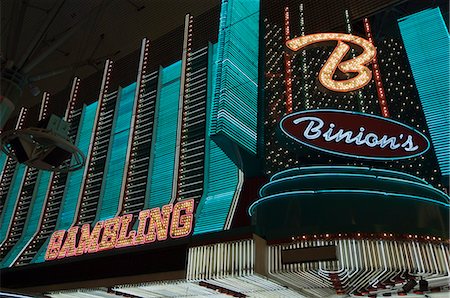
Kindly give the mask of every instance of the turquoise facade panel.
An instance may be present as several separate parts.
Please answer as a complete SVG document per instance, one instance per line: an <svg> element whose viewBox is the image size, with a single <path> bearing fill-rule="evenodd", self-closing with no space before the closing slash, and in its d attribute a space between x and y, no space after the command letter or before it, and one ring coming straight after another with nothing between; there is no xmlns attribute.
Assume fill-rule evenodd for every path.
<svg viewBox="0 0 450 298"><path fill-rule="evenodd" d="M79 195L84 172L84 166L83 168L73 172L69 172L67 180L66 187L60 211L56 225L55 230L68 229L72 225L76 213ZM95 102L85 107L83 111L79 126L79 132L75 145L87 156L89 149L91 137L94 125L98 102ZM45 254L49 239L48 239L38 252L32 262L33 263L44 261Z"/></svg>
<svg viewBox="0 0 450 298"><path fill-rule="evenodd" d="M222 0L221 18L219 28L217 63L219 67L216 73L215 94L213 98L213 112L211 130L212 135L222 136L236 143L251 153L256 154L257 146L257 115L258 93L258 66L259 32L259 20L260 0Z"/></svg>
<svg viewBox="0 0 450 298"><path fill-rule="evenodd" d="M0 177L2 173L2 171L4 170L5 162L6 164L7 155L3 153L4 152L0 150Z"/></svg>
<svg viewBox="0 0 450 298"><path fill-rule="evenodd" d="M18 165L18 167L11 182L11 186L10 191L6 200L4 204L4 209L0 217L0 243L5 241L14 211L17 200L21 187L26 167L27 166L23 165Z"/></svg>
<svg viewBox="0 0 450 298"><path fill-rule="evenodd" d="M150 180L149 199L146 199L145 208L161 207L171 201L174 172L176 143L177 139L177 130L181 69L181 60L161 70L160 86L158 92L156 111L156 132L154 136L154 144L152 148L151 158L152 162L149 173L151 176Z"/></svg>
<svg viewBox="0 0 450 298"><path fill-rule="evenodd" d="M116 118L112 134L113 134L107 170L105 174L104 183L105 183L103 193L99 202L99 207L97 213L96 221L103 220L114 217L118 211L120 198L122 187L123 176L126 159L127 149L130 130L130 126L136 87L136 83L134 83L120 90L118 107L118 111L116 111L117 118Z"/></svg>
<svg viewBox="0 0 450 298"><path fill-rule="evenodd" d="M51 176L51 172L47 171L40 171L36 184L37 188L30 204L30 208L28 212L27 220L25 221L25 225L23 230L22 235L18 241L0 263L0 267L3 268L11 266L14 261L32 238L37 231L39 227L42 214L46 210L43 210L46 199L48 189Z"/></svg>
<svg viewBox="0 0 450 298"><path fill-rule="evenodd" d="M239 170L233 162L217 144L211 138L209 132L206 139L205 156L204 194L197 208L195 221L194 234L200 234L210 232L223 230L234 198L238 194L239 180ZM212 86L214 86L214 79L217 69L217 65L214 61L217 54L217 45L211 45L209 51L208 83L207 106L207 122L208 124L212 114L211 99L213 93ZM207 127L207 132L211 131Z"/></svg>
<svg viewBox="0 0 450 298"><path fill-rule="evenodd" d="M449 104L450 98L450 36L442 15L439 8L432 8L411 15L398 20L400 30L421 102L434 149L442 175L450 176L450 128L449 124L450 118L450 108Z"/></svg>

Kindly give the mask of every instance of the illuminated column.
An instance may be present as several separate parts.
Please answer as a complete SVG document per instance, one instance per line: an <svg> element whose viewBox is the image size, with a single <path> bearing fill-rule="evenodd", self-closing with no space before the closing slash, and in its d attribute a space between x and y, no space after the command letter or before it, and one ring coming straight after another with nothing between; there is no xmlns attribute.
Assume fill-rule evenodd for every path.
<svg viewBox="0 0 450 298"><path fill-rule="evenodd" d="M450 97L450 66L449 62L450 50L450 36L442 14L440 8L430 8L405 17L398 20L398 23L419 96L421 105L423 110L431 139L438 162L444 183L448 186L450 174L450 129L449 125L450 111L449 101Z"/></svg>
<svg viewBox="0 0 450 298"><path fill-rule="evenodd" d="M182 109L179 115L182 119L179 129L181 136L179 140L178 153L178 163L174 169L178 169L175 193L172 198L178 200L194 199L195 203L198 203L203 193L204 179L206 118L206 111L208 68L208 46L199 49L191 50L193 20L191 16L186 18L185 31L185 42L183 50L182 67L182 72L180 90L180 101L179 105ZM181 95L184 96L181 103Z"/></svg>
<svg viewBox="0 0 450 298"><path fill-rule="evenodd" d="M303 36L305 35L305 29L304 12L304 5L302 2L299 6L299 10L300 16L299 14L300 22L300 35Z"/></svg>
<svg viewBox="0 0 450 298"><path fill-rule="evenodd" d="M356 93L356 97L357 103L361 112L366 112L366 108L361 90L357 90ZM346 30L348 34L353 34L352 31L350 14L348 9L345 10ZM356 56L354 47L351 47L350 53L351 51L351 57L354 58ZM349 103L348 101L348 105L351 105L350 101Z"/></svg>
<svg viewBox="0 0 450 298"><path fill-rule="evenodd" d="M48 109L49 93L44 91L41 103L39 115L38 120L39 121L43 120L47 115L48 117Z"/></svg>
<svg viewBox="0 0 450 298"><path fill-rule="evenodd" d="M303 82L302 87L304 91L304 106L305 110L310 108L310 104L309 99L310 95L308 86L307 82L308 72L308 67L307 69L308 63L306 57L306 51L302 51L301 54L301 58L302 78ZM304 9L304 5L302 2L299 6L300 22L300 34L301 36L305 36L305 30Z"/></svg>
<svg viewBox="0 0 450 298"><path fill-rule="evenodd" d="M8 195L10 191L11 186L14 182L14 178L16 171L17 161L13 158L8 156L1 172L0 173L0 216L4 215L3 214L3 209L6 201L9 196ZM24 107L22 107L19 114L15 127L16 130L22 129L26 114L28 110Z"/></svg>
<svg viewBox="0 0 450 298"><path fill-rule="evenodd" d="M193 174L197 172L196 168L191 168L188 173L183 173L191 181L197 183L198 179L205 179L202 183L204 190L202 198L196 207L196 221L194 234L198 234L229 229L233 218L244 178L243 173L235 164L211 138L210 122L212 105L211 99L214 93L214 87L213 78L217 70L215 60L218 45L211 44L206 54L199 57L203 51L199 51L198 59L207 58L207 71L206 88L201 87L202 91L201 97L206 96L206 126L205 130L206 134L205 144L204 169L204 174L199 175L196 173L197 179ZM203 77L204 73L201 70L202 76L196 75L191 77L198 81L204 81ZM188 92L194 99L194 94L199 92L193 90ZM190 147L194 150L191 154L196 151L195 143ZM200 100L199 96L195 95L195 99Z"/></svg>
<svg viewBox="0 0 450 298"><path fill-rule="evenodd" d="M175 171L177 139L177 133L179 129L178 122L179 109L178 109L180 94L181 62L180 60L168 66L159 68L159 78L157 86L157 94L155 110L155 119L153 140L151 146L149 175L148 180L146 197L144 205L145 209L150 208L161 207L169 203L173 200L173 182L176 177Z"/></svg>
<svg viewBox="0 0 450 298"><path fill-rule="evenodd" d="M378 59L376 55L374 56L372 63L373 71L375 83L376 84L378 100L381 111L382 116L385 117L389 117L389 111L387 105L387 103L382 81L379 67L378 63ZM370 24L368 18L364 18L363 23L364 21L364 27L368 40L373 44L374 44L373 37L371 31Z"/></svg>
<svg viewBox="0 0 450 298"><path fill-rule="evenodd" d="M58 191L62 190L62 194L58 194L55 190L54 196L61 195L61 201L57 217L52 219L48 224L55 224L54 230L67 230L72 226L78 211L77 205L79 200L79 195L81 191L80 187L83 183L86 165L84 165L82 169L67 173L67 179L64 183L61 180L62 186ZM86 156L88 156L89 149L91 146L91 140L94 128L98 105L98 100L86 106L84 105L74 111L70 129L68 134L74 143L81 151ZM35 256L30 262L35 263L43 262L45 257L46 250L50 237L48 237L38 250Z"/></svg>
<svg viewBox="0 0 450 298"><path fill-rule="evenodd" d="M213 101L211 124L212 137L227 154L238 164L240 163L240 153L235 145L255 156L257 147L258 89L259 29L260 1L234 0L222 0L218 40L218 45L216 83Z"/></svg>
<svg viewBox="0 0 450 298"><path fill-rule="evenodd" d="M104 171L102 183L103 184L99 199L96 215L94 222L105 220L117 216L120 212L122 208L122 203L120 199L123 188L123 176L126 165L126 158L124 158L128 147L128 142L130 134L130 128L132 121L133 106L136 96L136 82L124 87L119 87L118 91L116 108L114 110L114 118L110 134L110 143L106 160L106 165Z"/></svg>
<svg viewBox="0 0 450 298"><path fill-rule="evenodd" d="M6 240L5 238L1 244L0 251L0 266L4 266L4 260L10 251L16 244L22 236L25 228L31 223L27 219L31 213L30 210L38 213L42 212L42 203L41 199L36 202L33 201L36 195L35 188L39 181L40 171L33 167L25 166L25 174L17 196L13 214L7 233ZM48 114L48 109L49 93L43 92L38 119L39 122L44 119ZM48 185L48 183L41 183L45 189Z"/></svg>
<svg viewBox="0 0 450 298"><path fill-rule="evenodd" d="M54 230L56 225L68 175L68 173L58 172L52 172L51 175L49 187L43 209L44 211L42 217L39 222L39 227L35 234L31 237L21 253L17 254L17 258L14 262L14 266L28 264L33 258L44 243ZM75 109L76 103L77 103L80 80L77 76L73 81L69 100L66 109L64 118L70 125L68 136L70 141L74 144L81 116L82 109Z"/></svg>
<svg viewBox="0 0 450 298"><path fill-rule="evenodd" d="M10 158L5 167L5 169L2 175L1 185L1 192L2 198L1 202L4 204L0 218L0 243L4 243L5 240L10 234L17 206L18 198L24 181L26 165L19 164L16 168L17 163L14 159ZM19 118L14 129L22 129L25 117L27 112L27 108L22 107L19 116ZM5 252L0 254L2 260L7 251L5 249Z"/></svg>
<svg viewBox="0 0 450 298"><path fill-rule="evenodd" d="M105 65L96 114L87 160L77 208L77 213L73 225L81 225L87 223L92 223L96 215L99 200L104 185L103 178L107 164L107 157L109 152L111 135L114 119L114 115L116 110L118 90L108 94L111 73L113 64L111 60L107 60Z"/></svg>
<svg viewBox="0 0 450 298"><path fill-rule="evenodd" d="M278 154L277 150L282 150L280 144L281 141L278 137L277 129L279 121L286 111L284 106L285 100L284 96L285 90L285 83L283 79L284 59L284 41L283 26L279 26L275 24L270 23L268 19L264 19L265 29L264 39L265 45L265 74L266 78L264 87L265 89L264 95L267 101L267 106L265 107L264 124L264 137L265 143L264 150L267 163L274 164L275 155ZM305 76L303 76L303 82L306 84ZM270 170L266 173L271 174Z"/></svg>
<svg viewBox="0 0 450 298"><path fill-rule="evenodd" d="M186 143L189 133L188 120L190 117L191 111L187 111L188 105L187 96L187 92L186 92L190 85L190 72L192 65L191 66L192 42L192 27L193 17L188 14L185 17L183 46L181 66L181 75L178 111L178 119L176 147L175 155L174 176L172 190L172 196L171 201L172 203L177 200L184 199L184 197L179 195L183 192L184 178L183 172L185 171L188 155L186 151L187 144Z"/></svg>
<svg viewBox="0 0 450 298"><path fill-rule="evenodd" d="M286 114L292 113L293 109L292 104L292 68L291 63L292 65L292 60L289 53L286 50L284 54L285 76L285 85L286 107ZM291 39L290 29L290 25L289 8L285 6L284 17L284 41L286 42Z"/></svg>
<svg viewBox="0 0 450 298"><path fill-rule="evenodd" d="M120 213L122 214L127 213L136 214L144 208L145 199L148 192L148 187L147 183L148 179L150 164L151 147L154 142L154 130L156 101L158 90L158 82L160 78L160 74L159 70L150 72L148 64L149 49L150 43L146 38L142 40L136 89L128 145L122 185Z"/></svg>

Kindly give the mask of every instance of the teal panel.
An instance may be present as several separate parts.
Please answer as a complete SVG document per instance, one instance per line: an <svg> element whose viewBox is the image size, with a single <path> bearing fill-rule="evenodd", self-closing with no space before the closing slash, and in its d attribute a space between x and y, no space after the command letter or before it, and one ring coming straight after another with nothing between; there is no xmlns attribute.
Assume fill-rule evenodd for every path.
<svg viewBox="0 0 450 298"><path fill-rule="evenodd" d="M3 153L4 152L0 150L0 177L2 173L3 172L7 157L7 155Z"/></svg>
<svg viewBox="0 0 450 298"><path fill-rule="evenodd" d="M239 181L239 170L233 162L215 142L211 140L209 133L205 145L206 152L205 161L205 191L197 208L195 221L194 234L200 234L210 232L223 230L234 197L236 193ZM214 62L214 58L217 54L217 45L211 45L209 51L209 61L207 107L207 117L210 118L211 112L211 108L212 86L214 86L214 75L217 70L217 66ZM210 123L209 118L206 123ZM207 132L211 131L207 127Z"/></svg>
<svg viewBox="0 0 450 298"><path fill-rule="evenodd" d="M398 22L403 40L423 109L434 149L442 175L450 175L450 128L449 124L450 114L450 63L449 59L450 53L450 36L442 15L439 8L431 8L400 19Z"/></svg>
<svg viewBox="0 0 450 298"><path fill-rule="evenodd" d="M68 174L66 187L55 230L67 229L72 225L76 211L80 189L84 173L84 166L83 168ZM79 134L75 145L87 156L90 144L90 141L94 124L98 102L95 102L83 109L82 115L79 126ZM44 261L45 254L49 239L47 240L38 252L32 262L33 263Z"/></svg>
<svg viewBox="0 0 450 298"><path fill-rule="evenodd" d="M150 166L151 182L150 180L149 200L146 200L145 208L160 207L170 202L172 194L172 185L174 174L175 155L177 131L178 109L180 85L181 67L181 60L161 70L161 84L158 92L156 116L156 129L155 142L152 148L152 158L153 162Z"/></svg>
<svg viewBox="0 0 450 298"><path fill-rule="evenodd" d="M26 166L24 165L18 165L18 167L11 182L11 188L6 200L5 203L3 212L0 217L0 244L4 241L7 235L8 229L10 225L17 199L20 190Z"/></svg>
<svg viewBox="0 0 450 298"><path fill-rule="evenodd" d="M213 114L211 126L212 134L226 137L251 153L256 154L257 140L258 67L259 37L259 0L222 0L217 54L218 69L216 73L216 80L214 101L212 110Z"/></svg>
<svg viewBox="0 0 450 298"><path fill-rule="evenodd" d="M99 207L97 213L96 221L103 220L114 217L118 210L124 170L129 136L131 119L133 110L134 99L135 95L136 83L134 83L122 89L121 90L118 98L119 102L117 116L115 121L111 146L108 164L104 182L105 184L103 193L99 202Z"/></svg>
<svg viewBox="0 0 450 298"><path fill-rule="evenodd" d="M0 263L0 267L3 268L11 266L13 262L31 239L37 231L39 227L39 223L41 215L44 211L43 209L49 185L50 178L52 173L48 171L40 171L39 176L36 182L37 190L30 204L30 208L28 213L23 232L21 237L16 244L5 257Z"/></svg>

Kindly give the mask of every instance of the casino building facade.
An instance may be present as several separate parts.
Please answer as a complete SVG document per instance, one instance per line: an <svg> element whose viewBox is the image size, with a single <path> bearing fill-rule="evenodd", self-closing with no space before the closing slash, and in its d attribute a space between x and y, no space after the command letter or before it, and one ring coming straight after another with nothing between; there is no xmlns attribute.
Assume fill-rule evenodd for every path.
<svg viewBox="0 0 450 298"><path fill-rule="evenodd" d="M84 80L74 77L71 88L57 94L44 93L40 107L23 109L9 126L19 129L58 114L69 123L68 137L87 158L84 167L68 173L36 170L0 152L0 255L1 281L3 289L56 297L277 297L388 296L445 297L449 291L449 181L450 165L449 130L450 110L448 4L444 1L349 1L328 3L315 1L221 0L221 5L199 16L186 15L183 26L153 42L143 37L140 49L117 61L106 60L103 71ZM67 102L63 110L51 102Z"/></svg>

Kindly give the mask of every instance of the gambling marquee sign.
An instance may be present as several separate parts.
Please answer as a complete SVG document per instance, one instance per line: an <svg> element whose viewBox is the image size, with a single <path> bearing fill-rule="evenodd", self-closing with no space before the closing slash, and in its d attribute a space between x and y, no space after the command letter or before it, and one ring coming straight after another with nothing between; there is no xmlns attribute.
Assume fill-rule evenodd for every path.
<svg viewBox="0 0 450 298"><path fill-rule="evenodd" d="M142 210L137 217L138 223L137 231L132 229L134 221L132 214L127 214L102 221L98 221L91 230L90 224L84 224L81 228L77 226L73 226L67 230L58 230L53 233L49 242L45 256L46 261L81 255L91 253L118 248L140 245L150 243L157 241L163 241L169 238L179 238L188 236L192 232L193 222L194 200L187 200L173 204L164 205L162 208L157 208Z"/></svg>

